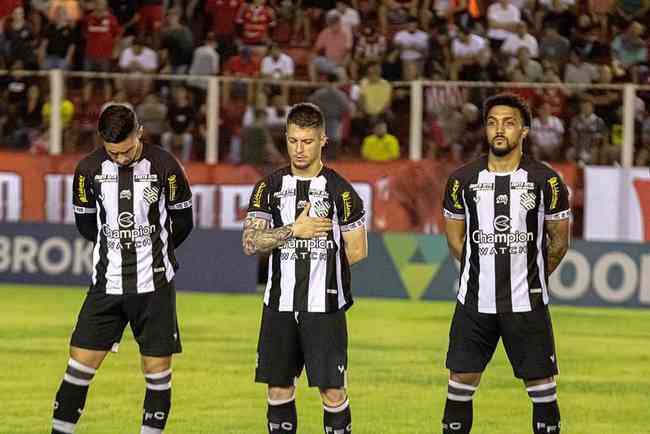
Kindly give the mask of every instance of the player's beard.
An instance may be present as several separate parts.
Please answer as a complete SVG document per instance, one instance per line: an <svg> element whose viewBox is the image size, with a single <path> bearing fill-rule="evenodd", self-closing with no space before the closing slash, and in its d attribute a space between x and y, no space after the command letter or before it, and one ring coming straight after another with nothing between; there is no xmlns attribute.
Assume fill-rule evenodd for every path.
<svg viewBox="0 0 650 434"><path fill-rule="evenodd" d="M516 147L516 145L512 145L507 137L503 136L495 136L490 143L490 150L492 154L498 157L503 157L507 155L513 151ZM495 140L498 138L505 140L506 146L504 147L497 147L495 144Z"/></svg>

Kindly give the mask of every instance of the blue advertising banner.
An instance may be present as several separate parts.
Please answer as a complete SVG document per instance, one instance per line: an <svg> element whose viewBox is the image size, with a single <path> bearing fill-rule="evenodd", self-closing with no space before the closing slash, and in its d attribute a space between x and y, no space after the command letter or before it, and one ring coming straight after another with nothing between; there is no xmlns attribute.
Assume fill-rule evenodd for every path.
<svg viewBox="0 0 650 434"><path fill-rule="evenodd" d="M0 282L9 283L40 284L79 286L89 286L92 269L92 253L93 245L79 235L74 225L38 223L0 223ZM241 246L241 232L195 229L188 239L175 253L180 265L176 279L176 289L183 290L221 292L256 292L257 260L244 256Z"/></svg>
<svg viewBox="0 0 650 434"><path fill-rule="evenodd" d="M559 267L550 278L549 285L552 303L585 306L650 307L650 243L622 243L575 241ZM369 238L370 258L353 270L353 292L357 295L388 297L408 297L412 299L441 300L455 300L458 283L458 263L450 257L444 237L418 234L384 234L370 233Z"/></svg>

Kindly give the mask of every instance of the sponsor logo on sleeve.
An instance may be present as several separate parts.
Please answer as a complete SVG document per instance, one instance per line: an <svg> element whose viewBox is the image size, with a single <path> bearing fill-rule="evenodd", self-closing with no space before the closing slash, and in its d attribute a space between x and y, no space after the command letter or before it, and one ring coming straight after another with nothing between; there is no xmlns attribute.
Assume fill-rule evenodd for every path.
<svg viewBox="0 0 650 434"><path fill-rule="evenodd" d="M267 187L267 185L265 182L261 182L258 186L254 194L253 201L253 207L257 208L261 208L262 204L262 200L264 192Z"/></svg>
<svg viewBox="0 0 650 434"><path fill-rule="evenodd" d="M557 176L554 176L548 180L548 183L551 189L551 200L549 208L550 210L554 210L557 206L559 198L559 194L560 190L559 181Z"/></svg>
<svg viewBox="0 0 650 434"><path fill-rule="evenodd" d="M83 175L79 175L78 180L78 193L79 199L81 203L88 203L88 200L85 189L85 178Z"/></svg>
<svg viewBox="0 0 650 434"><path fill-rule="evenodd" d="M343 220L342 218L343 223L344 223L348 222L349 218L350 218L352 210L352 197L350 192L348 191L344 191L341 196L343 204Z"/></svg>
<svg viewBox="0 0 650 434"><path fill-rule="evenodd" d="M450 193L451 196L454 208L458 209L462 209L463 208L460 202L458 195L460 188L460 184L459 180L454 180L452 187L451 194Z"/></svg>
<svg viewBox="0 0 650 434"><path fill-rule="evenodd" d="M177 191L177 179L176 175L172 175L170 176L169 176L167 182L168 180L169 201L172 202L175 200Z"/></svg>

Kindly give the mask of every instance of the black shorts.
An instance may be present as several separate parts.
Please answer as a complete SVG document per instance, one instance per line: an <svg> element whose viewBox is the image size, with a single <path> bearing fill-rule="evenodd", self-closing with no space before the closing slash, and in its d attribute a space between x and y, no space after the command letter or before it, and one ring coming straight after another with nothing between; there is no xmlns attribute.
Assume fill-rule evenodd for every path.
<svg viewBox="0 0 650 434"><path fill-rule="evenodd" d="M258 346L255 381L273 386L284 387L293 385L305 365L309 387L330 388L346 388L347 356L347 329L345 312L343 310L331 313L287 312L276 312L264 304Z"/></svg>
<svg viewBox="0 0 650 434"><path fill-rule="evenodd" d="M168 286L149 293L139 294L113 295L91 291L87 295L78 317L77 323L69 345L89 350L108 351L120 342L124 330L128 322L139 346L141 355L153 357L165 357L182 351L180 335L177 322L174 286L172 282Z"/></svg>
<svg viewBox="0 0 650 434"><path fill-rule="evenodd" d="M483 372L492 357L501 336L504 346L516 377L526 380L530 380L550 377L558 374L553 333L550 314L547 306L530 312L489 314L480 313L457 302L451 326L449 346L446 363L447 368L456 373L472 373Z"/></svg>

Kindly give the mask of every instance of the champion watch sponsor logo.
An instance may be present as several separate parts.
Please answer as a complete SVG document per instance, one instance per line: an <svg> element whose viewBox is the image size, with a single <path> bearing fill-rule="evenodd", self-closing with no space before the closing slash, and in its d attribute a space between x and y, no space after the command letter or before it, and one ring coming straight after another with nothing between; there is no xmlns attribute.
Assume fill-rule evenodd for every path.
<svg viewBox="0 0 650 434"><path fill-rule="evenodd" d="M128 212L123 212L118 215L118 223L121 229L122 228L129 228L133 226L134 224L134 217L132 213Z"/></svg>
<svg viewBox="0 0 650 434"><path fill-rule="evenodd" d="M120 199L131 200L132 198L132 194L130 190L121 190L119 196Z"/></svg>
<svg viewBox="0 0 650 434"><path fill-rule="evenodd" d="M509 230L510 228L510 218L506 216L502 215L500 215L494 218L493 225L494 229L499 232L504 232Z"/></svg>
<svg viewBox="0 0 650 434"><path fill-rule="evenodd" d="M501 194L497 196L496 203L499 204L507 205L508 203L508 196L505 194Z"/></svg>

